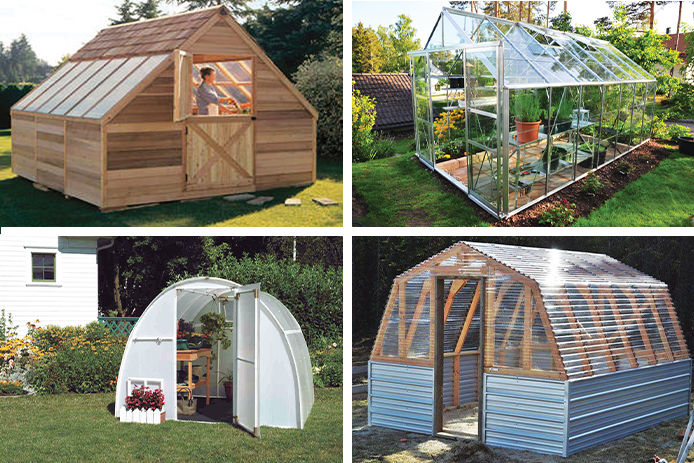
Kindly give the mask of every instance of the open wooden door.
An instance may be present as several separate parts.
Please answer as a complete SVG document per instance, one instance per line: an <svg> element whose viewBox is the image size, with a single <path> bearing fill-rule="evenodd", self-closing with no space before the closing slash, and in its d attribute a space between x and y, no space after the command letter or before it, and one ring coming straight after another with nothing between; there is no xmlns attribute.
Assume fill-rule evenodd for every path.
<svg viewBox="0 0 694 463"><path fill-rule="evenodd" d="M193 84L192 77L193 55L189 53L179 50L174 51L174 121L179 122L183 120L192 114L192 88Z"/></svg>
<svg viewBox="0 0 694 463"><path fill-rule="evenodd" d="M192 117L187 119L186 190L195 190L249 186L253 184L254 157L253 152L253 134L254 126L250 116L236 116L232 117Z"/></svg>
<svg viewBox="0 0 694 463"><path fill-rule="evenodd" d="M235 424L257 437L260 437L259 412L259 387L258 376L259 366L258 362L259 346L259 307L258 303L259 291L259 283L238 288L235 295L236 307L234 311L233 340L234 350L233 381L234 396L232 405Z"/></svg>

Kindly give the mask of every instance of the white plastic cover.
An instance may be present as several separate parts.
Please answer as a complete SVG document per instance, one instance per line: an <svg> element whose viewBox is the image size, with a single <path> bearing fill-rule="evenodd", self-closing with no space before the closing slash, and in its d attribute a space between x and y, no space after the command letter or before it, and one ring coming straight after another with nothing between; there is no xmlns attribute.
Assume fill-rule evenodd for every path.
<svg viewBox="0 0 694 463"><path fill-rule="evenodd" d="M124 404L128 378L163 379L167 419L177 419L176 408L176 319L192 320L197 329L201 314L212 311L225 313L226 319L231 322L235 305L232 296L239 285L231 281L215 278L197 277L174 284L160 293L150 304L133 328L127 343L120 368L116 393L116 417ZM308 349L299 325L286 307L274 297L261 291L258 306L259 313L258 354L258 396L260 425L294 428L303 428L314 401L312 369ZM212 397L224 397L224 389L219 383L219 378L233 368L234 345L228 349L219 351L219 346L212 346L217 358L212 362L211 393ZM243 397L236 391L234 400L245 401L250 397ZM204 386L195 390L197 396L205 395ZM228 301L222 296L229 296Z"/></svg>

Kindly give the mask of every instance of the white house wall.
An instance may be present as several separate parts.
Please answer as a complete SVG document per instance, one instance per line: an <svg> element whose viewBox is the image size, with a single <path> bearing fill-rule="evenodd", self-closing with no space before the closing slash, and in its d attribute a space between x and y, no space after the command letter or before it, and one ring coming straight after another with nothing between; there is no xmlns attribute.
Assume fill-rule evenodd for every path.
<svg viewBox="0 0 694 463"><path fill-rule="evenodd" d="M19 325L18 335L26 335L26 322L35 323L38 319L41 326L52 325L64 326L75 325L84 325L98 319L98 297L97 260L96 256L97 238L83 238L2 234L0 238L0 308L12 314L14 324ZM40 252L56 253L56 283L32 283L31 272L31 251Z"/></svg>

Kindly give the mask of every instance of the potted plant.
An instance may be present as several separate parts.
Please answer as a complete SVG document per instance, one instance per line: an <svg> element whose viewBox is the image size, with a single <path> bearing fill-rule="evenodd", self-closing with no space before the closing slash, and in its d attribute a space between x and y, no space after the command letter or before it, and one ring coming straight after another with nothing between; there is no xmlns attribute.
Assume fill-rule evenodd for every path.
<svg viewBox="0 0 694 463"><path fill-rule="evenodd" d="M120 422L133 422L147 424L159 424L165 421L165 412L161 411L165 403L162 389L157 389L151 390L144 385L133 390L130 395L125 398L125 406L121 407L120 414Z"/></svg>
<svg viewBox="0 0 694 463"><path fill-rule="evenodd" d="M223 384L225 389L225 393L228 400L232 400L233 396L233 375L231 371L229 371L218 381Z"/></svg>
<svg viewBox="0 0 694 463"><path fill-rule="evenodd" d="M227 330L231 327L231 323L226 322L224 314L219 313L207 312L200 317L200 321L202 325L202 333L207 336L208 340L212 342L220 342L223 349L228 349L231 345L231 341L228 335Z"/></svg>
<svg viewBox="0 0 694 463"><path fill-rule="evenodd" d="M514 110L518 144L525 144L537 140L539 131L541 113L538 100L532 93L522 93L516 96L514 103Z"/></svg>
<svg viewBox="0 0 694 463"><path fill-rule="evenodd" d="M177 350L186 350L189 348L188 343L189 338L192 336L193 330L193 324L190 322L188 322L181 318L177 323Z"/></svg>
<svg viewBox="0 0 694 463"><path fill-rule="evenodd" d="M568 153L566 149L558 146L552 146L550 151L549 147L545 147L543 151L542 160L544 172L547 173L551 172L557 169L560 159Z"/></svg>

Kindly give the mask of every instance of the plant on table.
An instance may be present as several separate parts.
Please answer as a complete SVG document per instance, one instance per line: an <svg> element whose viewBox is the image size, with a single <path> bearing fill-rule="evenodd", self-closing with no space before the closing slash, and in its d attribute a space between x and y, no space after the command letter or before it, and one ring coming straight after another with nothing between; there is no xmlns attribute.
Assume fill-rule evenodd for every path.
<svg viewBox="0 0 694 463"><path fill-rule="evenodd" d="M518 144L524 144L536 140L538 136L541 116L541 112L538 100L533 93L521 93L516 96L514 103L514 112L517 132Z"/></svg>
<svg viewBox="0 0 694 463"><path fill-rule="evenodd" d="M228 349L231 345L231 341L228 336L228 332L231 328L232 324L226 322L224 314L218 313L208 312L199 317L202 325L202 332L210 337L212 342L220 342L223 349Z"/></svg>
<svg viewBox="0 0 694 463"><path fill-rule="evenodd" d="M576 207L575 203L569 203L566 199L553 203L551 207L543 211L540 216L538 221L540 225L559 226L565 226L569 225L575 221Z"/></svg>

